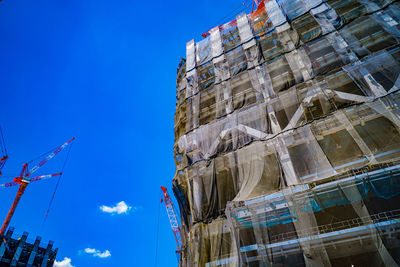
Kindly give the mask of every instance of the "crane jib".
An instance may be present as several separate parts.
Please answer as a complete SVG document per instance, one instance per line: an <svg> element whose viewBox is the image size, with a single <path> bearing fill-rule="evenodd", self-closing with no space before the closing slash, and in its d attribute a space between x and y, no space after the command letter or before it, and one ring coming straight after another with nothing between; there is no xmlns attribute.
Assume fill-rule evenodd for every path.
<svg viewBox="0 0 400 267"><path fill-rule="evenodd" d="M65 148L68 144L72 142L75 138L72 138L72 139L68 141L59 147L44 159L38 164L31 169L25 176L26 177L27 177L33 173L51 159L57 154Z"/></svg>

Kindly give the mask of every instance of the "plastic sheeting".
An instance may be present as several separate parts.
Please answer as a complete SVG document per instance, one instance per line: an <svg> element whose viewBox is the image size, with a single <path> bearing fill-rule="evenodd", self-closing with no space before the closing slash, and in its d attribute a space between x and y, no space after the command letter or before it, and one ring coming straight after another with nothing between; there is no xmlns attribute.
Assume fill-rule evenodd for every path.
<svg viewBox="0 0 400 267"><path fill-rule="evenodd" d="M387 266L395 265L396 256L392 257L385 248L380 250L375 246L391 239L384 234L389 229L393 235L394 227L398 227L398 221L389 219L396 219L400 214L400 210L390 210L390 207L382 206L378 210L370 203L374 201L393 203L400 193L398 185L400 174L398 165L377 170L361 170L348 179L328 183L312 188L301 186L290 188L256 199L240 203L232 203L227 210L228 217L232 218L237 242L241 244L238 249L241 256L242 264L277 264L282 263L290 265L311 265L310 260L316 260L314 264L335 265L342 265L346 263L345 259L338 257L348 254L341 248L341 243L345 243L350 253L370 252L368 259ZM351 237L371 242L373 249L363 246L363 242L352 244ZM368 206L360 209L359 202L363 202ZM355 256L353 263L363 264ZM379 253L371 253L374 249Z"/></svg>
<svg viewBox="0 0 400 267"><path fill-rule="evenodd" d="M262 196L272 194L290 184L295 185L307 184L315 182L373 164L384 163L396 159L400 159L400 136L398 124L387 106L399 102L399 97L398 93L395 97L390 96L360 105L355 105L341 110L322 120L313 121L310 125L298 128L291 133L276 137L270 140L254 142L235 151L219 156L208 161L201 161L188 167L185 171L190 189L190 204L193 221L196 226L199 222L210 223L215 218L224 214L227 202L238 203ZM379 198L390 199L398 195L400 191L392 186L388 189L386 182L365 180L357 187L360 192L350 201L339 197L337 192L326 195L322 194L316 199L308 198L307 202L301 202L301 207L294 211L285 210L289 213L273 217L272 226L290 223L294 214L302 217L296 221L312 220L306 227L316 227L316 222L312 223L313 219L307 214L311 212L319 212L324 209L339 205L346 205L364 199L371 191ZM289 181L291 172L293 172L295 181ZM396 185L398 180L393 180L391 185ZM281 205L274 200L273 205ZM299 231L299 226L293 230ZM287 160L291 164L284 164ZM270 227L269 223L264 227Z"/></svg>
<svg viewBox="0 0 400 267"><path fill-rule="evenodd" d="M304 82L278 94L268 105L262 102L263 96L253 89L248 73L244 73L230 80L230 92L221 92L230 96L231 101L225 101L215 95L220 93L214 89L202 92L199 97L199 111L200 127L188 133L180 138L178 144L179 148L190 156L191 152L199 152L196 157L206 159L218 153L239 148L254 140L261 140L267 138L274 133L271 127L271 121L275 120L281 129L290 129L325 116L343 107L356 103L365 102L397 90L397 80L399 65L389 53L382 53L367 59L363 62L346 66L344 70L310 82ZM216 120L218 110L220 115L232 112L219 120ZM359 73L366 69L368 75L364 77ZM273 117L268 116L269 111L274 113ZM378 63L381 68L373 70ZM196 97L189 106L192 107Z"/></svg>
<svg viewBox="0 0 400 267"><path fill-rule="evenodd" d="M180 264L187 266L226 266L224 267L236 266L236 261L235 250L232 246L231 235L226 219L219 218L208 224L199 223L194 226L188 236L189 243L188 250L192 252L188 255L183 257Z"/></svg>
<svg viewBox="0 0 400 267"><path fill-rule="evenodd" d="M233 21L212 29L208 37L197 43L192 41L187 44L187 59L181 63L177 73L177 103L175 119L175 139L174 154L177 171L174 180L174 190L181 212L183 240L180 266L314 266L373 265L397 266L400 262L400 248L398 228L400 193L398 167L395 163L400 160L400 91L399 4L388 0L374 1L331 0L327 1L279 0L262 2L257 10L248 16L241 14Z"/></svg>

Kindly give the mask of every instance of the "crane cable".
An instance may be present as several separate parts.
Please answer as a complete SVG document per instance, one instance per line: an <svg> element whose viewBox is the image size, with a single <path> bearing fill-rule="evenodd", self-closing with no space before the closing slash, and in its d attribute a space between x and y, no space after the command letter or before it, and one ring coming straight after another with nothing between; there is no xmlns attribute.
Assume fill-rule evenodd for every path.
<svg viewBox="0 0 400 267"><path fill-rule="evenodd" d="M156 267L157 265L158 251L159 235L159 229L160 213L162 200L162 196L160 202L159 200L158 211L157 222L156 241L156 245L155 260L155 264L154 266Z"/></svg>
<svg viewBox="0 0 400 267"><path fill-rule="evenodd" d="M39 155L35 158L27 162L28 165L34 162L35 161L39 161L37 160L44 158L42 157L46 156L51 153L55 151L53 150L55 150L60 146L56 146L58 147L55 147L46 152Z"/></svg>
<svg viewBox="0 0 400 267"><path fill-rule="evenodd" d="M3 132L1 128L0 126L0 128L1 142L0 140L1 146L0 144L1 148L1 152L4 154L2 155L7 155L7 150L5 144L3 133Z"/></svg>
<svg viewBox="0 0 400 267"><path fill-rule="evenodd" d="M242 4L233 10L228 13L227 15L220 19L214 24L212 25L218 25L223 22L236 16L234 15L243 11L247 8L249 7L249 0L244 0Z"/></svg>
<svg viewBox="0 0 400 267"><path fill-rule="evenodd" d="M62 175L63 177L64 169L69 158L71 149L72 149L73 143L69 146L69 147L66 158L64 162L61 170L61 174L58 178L56 185L51 198L43 221L42 226L43 227L47 219L51 207L60 182Z"/></svg>

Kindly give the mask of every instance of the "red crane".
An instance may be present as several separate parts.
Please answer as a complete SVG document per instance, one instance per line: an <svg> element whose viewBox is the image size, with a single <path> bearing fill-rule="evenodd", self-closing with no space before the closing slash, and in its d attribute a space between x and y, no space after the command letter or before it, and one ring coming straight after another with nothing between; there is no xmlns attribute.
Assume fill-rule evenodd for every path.
<svg viewBox="0 0 400 267"><path fill-rule="evenodd" d="M167 188L161 186L161 188L163 192L165 205L173 233L177 244L177 248L176 253L179 257L180 259L181 247L181 234L179 225L175 212L173 204L168 194L167 189Z"/></svg>
<svg viewBox="0 0 400 267"><path fill-rule="evenodd" d="M13 215L22 195L23 195L26 188L30 182L37 181L61 175L63 173L59 173L39 176L37 177L29 178L30 175L36 171L47 162L72 142L76 138L73 138L68 141L54 150L54 151L29 170L28 169L28 165L26 162L23 166L20 176L14 178L12 182L7 183L0 185L2 187L9 187L19 185L19 189L12 205L2 226L0 230L0 236L3 236L11 220Z"/></svg>

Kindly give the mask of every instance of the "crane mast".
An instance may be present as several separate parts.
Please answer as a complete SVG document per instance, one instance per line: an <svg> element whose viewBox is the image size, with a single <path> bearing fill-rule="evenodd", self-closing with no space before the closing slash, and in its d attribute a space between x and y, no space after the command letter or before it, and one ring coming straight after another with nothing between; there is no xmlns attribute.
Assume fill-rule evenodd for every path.
<svg viewBox="0 0 400 267"><path fill-rule="evenodd" d="M21 183L15 198L11 207L3 224L0 230L0 236L3 236L10 222L18 204L20 200L22 195L23 195L28 183L24 182L22 183Z"/></svg>
<svg viewBox="0 0 400 267"><path fill-rule="evenodd" d="M161 186L161 188L163 192L164 200L167 212L173 233L176 241L177 247L176 253L180 256L181 250L181 234L179 225L175 212L174 207L167 191L167 188Z"/></svg>

